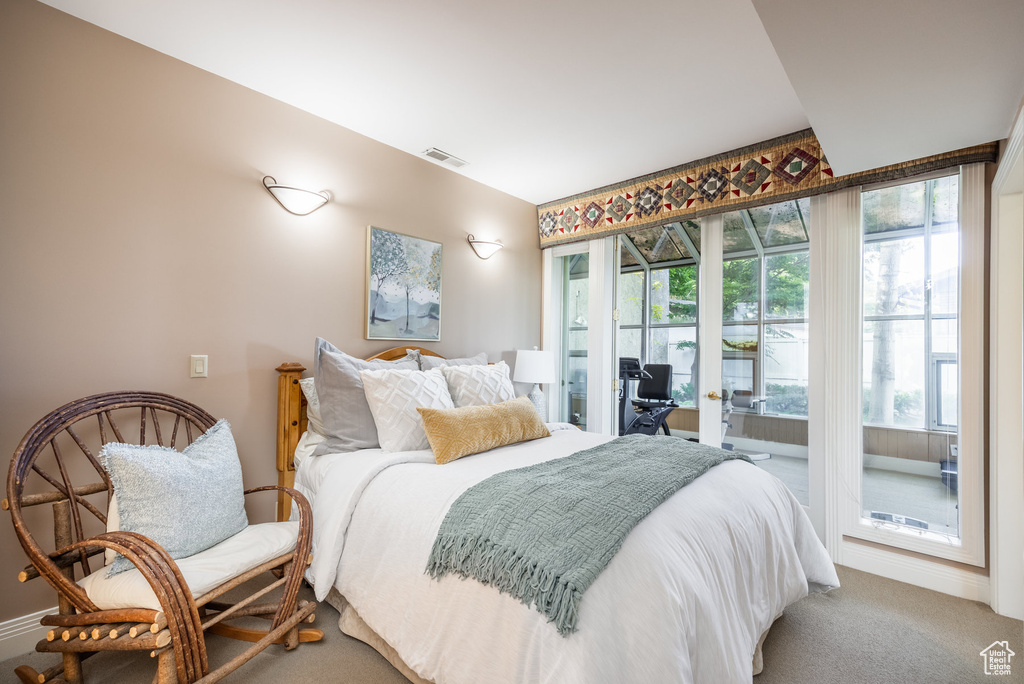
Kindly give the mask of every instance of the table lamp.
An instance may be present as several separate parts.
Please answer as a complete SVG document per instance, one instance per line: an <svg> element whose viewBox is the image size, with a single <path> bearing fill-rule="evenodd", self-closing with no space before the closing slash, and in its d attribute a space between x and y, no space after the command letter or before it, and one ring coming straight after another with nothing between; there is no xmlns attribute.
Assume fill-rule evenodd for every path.
<svg viewBox="0 0 1024 684"><path fill-rule="evenodd" d="M514 381L533 384L533 390L527 395L544 421L548 421L546 399L540 388L540 384L554 382L556 378L554 360L554 355L551 351L539 350L535 347L531 350L518 350L515 364Z"/></svg>

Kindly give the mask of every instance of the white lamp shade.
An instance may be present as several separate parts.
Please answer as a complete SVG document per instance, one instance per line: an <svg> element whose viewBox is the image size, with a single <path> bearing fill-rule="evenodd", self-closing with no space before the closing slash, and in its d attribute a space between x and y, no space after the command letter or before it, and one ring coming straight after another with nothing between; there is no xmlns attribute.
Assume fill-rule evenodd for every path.
<svg viewBox="0 0 1024 684"><path fill-rule="evenodd" d="M514 382L541 384L554 382L556 378L554 353L550 351L540 350L518 350L515 363Z"/></svg>
<svg viewBox="0 0 1024 684"><path fill-rule="evenodd" d="M472 235L468 235L468 241L478 257L485 260L489 258L498 251L504 247L503 243L499 240L492 241L486 240L478 240Z"/></svg>
<svg viewBox="0 0 1024 684"><path fill-rule="evenodd" d="M298 215L308 215L325 204L330 200L330 194L326 191L317 192L294 187L277 184L273 177L267 176L263 178L263 184L279 203L289 212Z"/></svg>

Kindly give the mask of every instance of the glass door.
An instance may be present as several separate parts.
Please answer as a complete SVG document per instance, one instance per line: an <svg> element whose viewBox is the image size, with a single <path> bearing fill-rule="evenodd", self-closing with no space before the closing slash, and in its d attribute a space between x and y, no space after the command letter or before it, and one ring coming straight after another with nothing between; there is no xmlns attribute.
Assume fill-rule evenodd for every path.
<svg viewBox="0 0 1024 684"><path fill-rule="evenodd" d="M758 466L782 480L803 506L809 506L808 483L809 286L810 274L809 242L810 199L804 199L727 213L723 217L722 324L722 357L723 447L748 454Z"/></svg>
<svg viewBox="0 0 1024 684"><path fill-rule="evenodd" d="M561 309L562 313L561 377L560 420L587 429L587 399L589 312L589 253L580 253L561 257L562 291Z"/></svg>
<svg viewBox="0 0 1024 684"><path fill-rule="evenodd" d="M863 451L861 516L865 522L876 527L938 537L956 546L961 542L958 418L960 406L959 353L959 274L960 270L959 177L951 176L865 192L862 196L863 262Z"/></svg>
<svg viewBox="0 0 1024 684"><path fill-rule="evenodd" d="M637 359L641 367L651 364L668 368L669 385L668 394L677 406L665 421L674 436L698 438L697 386L699 357L697 340L700 221L685 221L648 228L619 236L619 267L616 290L618 318L617 354L619 359ZM629 423L633 416L633 399L650 400L654 397L638 396L638 379L620 377L621 421Z"/></svg>

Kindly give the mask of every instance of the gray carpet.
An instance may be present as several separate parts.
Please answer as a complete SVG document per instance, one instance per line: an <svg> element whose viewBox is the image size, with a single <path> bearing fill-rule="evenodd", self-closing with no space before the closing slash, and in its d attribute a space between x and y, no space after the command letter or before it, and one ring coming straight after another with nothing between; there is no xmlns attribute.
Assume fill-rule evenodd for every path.
<svg viewBox="0 0 1024 684"><path fill-rule="evenodd" d="M764 645L764 672L754 679L754 684L881 684L898 683L959 684L1024 681L1024 627L1021 622L997 616L987 606L841 567L837 568L843 587L824 595L814 595L790 607L773 628ZM224 681L257 684L287 682L344 682L348 684L406 684L406 680L371 648L340 633L337 628L338 612L324 603L318 610L317 625L326 632L323 642L302 645L293 654L273 646ZM85 663L87 682L121 684L151 681L156 663L146 655L106 654L97 655ZM996 640L1006 640L1017 655L1012 660L1013 676L996 678L985 676L980 651ZM23 663L42 669L56 661L54 656L32 654L0 663L0 684L18 684L12 668ZM211 664L220 664L244 649L245 645L215 636L208 641Z"/></svg>

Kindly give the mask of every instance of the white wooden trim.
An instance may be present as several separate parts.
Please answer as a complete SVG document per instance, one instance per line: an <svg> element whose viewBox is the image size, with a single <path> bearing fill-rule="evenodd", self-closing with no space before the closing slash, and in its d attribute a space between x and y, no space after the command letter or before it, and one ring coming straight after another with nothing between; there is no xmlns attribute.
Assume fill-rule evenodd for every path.
<svg viewBox="0 0 1024 684"><path fill-rule="evenodd" d="M960 388L958 473L960 498L962 553L952 557L983 568L985 561L984 480L985 416L985 360L986 342L985 319L986 255L986 223L985 163L962 166L960 181L960 241L961 257L959 324L959 376Z"/></svg>
<svg viewBox="0 0 1024 684"><path fill-rule="evenodd" d="M992 183L993 194L998 193L1012 180L1009 175L1016 172L1014 165L1019 158L1024 157L1024 105L1018 113L1004 149Z"/></svg>
<svg viewBox="0 0 1024 684"><path fill-rule="evenodd" d="M722 401L708 398L708 394L712 392L720 394L722 390L722 364L723 232L723 218L721 214L702 218L701 223L701 262L698 279L698 317L698 340L699 360L697 405L699 409L699 431L701 443L720 446L722 439Z"/></svg>
<svg viewBox="0 0 1024 684"><path fill-rule="evenodd" d="M43 616L57 612L56 606L0 623L0 660L5 660L34 651L36 643L45 638L48 628L40 625L39 621Z"/></svg>
<svg viewBox="0 0 1024 684"><path fill-rule="evenodd" d="M843 542L843 565L855 569L962 598L987 603L990 599L990 585L989 578L982 574L901 554L890 552L854 542Z"/></svg>
<svg viewBox="0 0 1024 684"><path fill-rule="evenodd" d="M863 457L863 467L894 472L930 477L939 480L941 472L940 463L906 458L894 458L890 456L871 454L865 453Z"/></svg>
<svg viewBox="0 0 1024 684"><path fill-rule="evenodd" d="M1024 513L1024 418L1022 414L1024 378L1022 363L1024 332L1024 279L1020 270L1024 259L1024 197L1021 193L1024 180L1024 110L1015 121L992 185L990 289L990 346L989 481L991 606L997 613L1024 620L1024 541L1020 528Z"/></svg>
<svg viewBox="0 0 1024 684"><path fill-rule="evenodd" d="M809 326L811 361L809 383L809 498L812 517L834 562L844 563L842 536L846 521L860 514L860 469L862 448L861 379L861 314L862 310L861 269L862 239L860 227L860 187L854 187L831 193L812 204L810 255L811 278L810 287L811 308Z"/></svg>
<svg viewBox="0 0 1024 684"><path fill-rule="evenodd" d="M829 309L823 292L824 264L824 246L828 243L822 241L828 200L826 194L810 197L810 220L807 224L809 244L808 359L808 406L822 407L815 411L807 410L814 416L824 409L827 399L824 388L827 359L825 333L825 316ZM829 490L827 486L826 463L825 431L821 421L812 422L808 416L808 514L819 540L824 544L826 540L826 514Z"/></svg>
<svg viewBox="0 0 1024 684"><path fill-rule="evenodd" d="M549 253L555 258L589 252L590 242L578 242L568 244L560 245L544 250L544 253Z"/></svg>
<svg viewBox="0 0 1024 684"><path fill-rule="evenodd" d="M556 356L559 352L560 332L559 322L560 314L560 294L561 284L555 273L556 263L553 249L542 250L542 275L541 314L542 327L541 336L541 348L553 352ZM559 391L561 380L560 363L557 369L555 382L543 386L542 390L545 395L548 415L542 417L547 421L559 419L561 392Z"/></svg>

